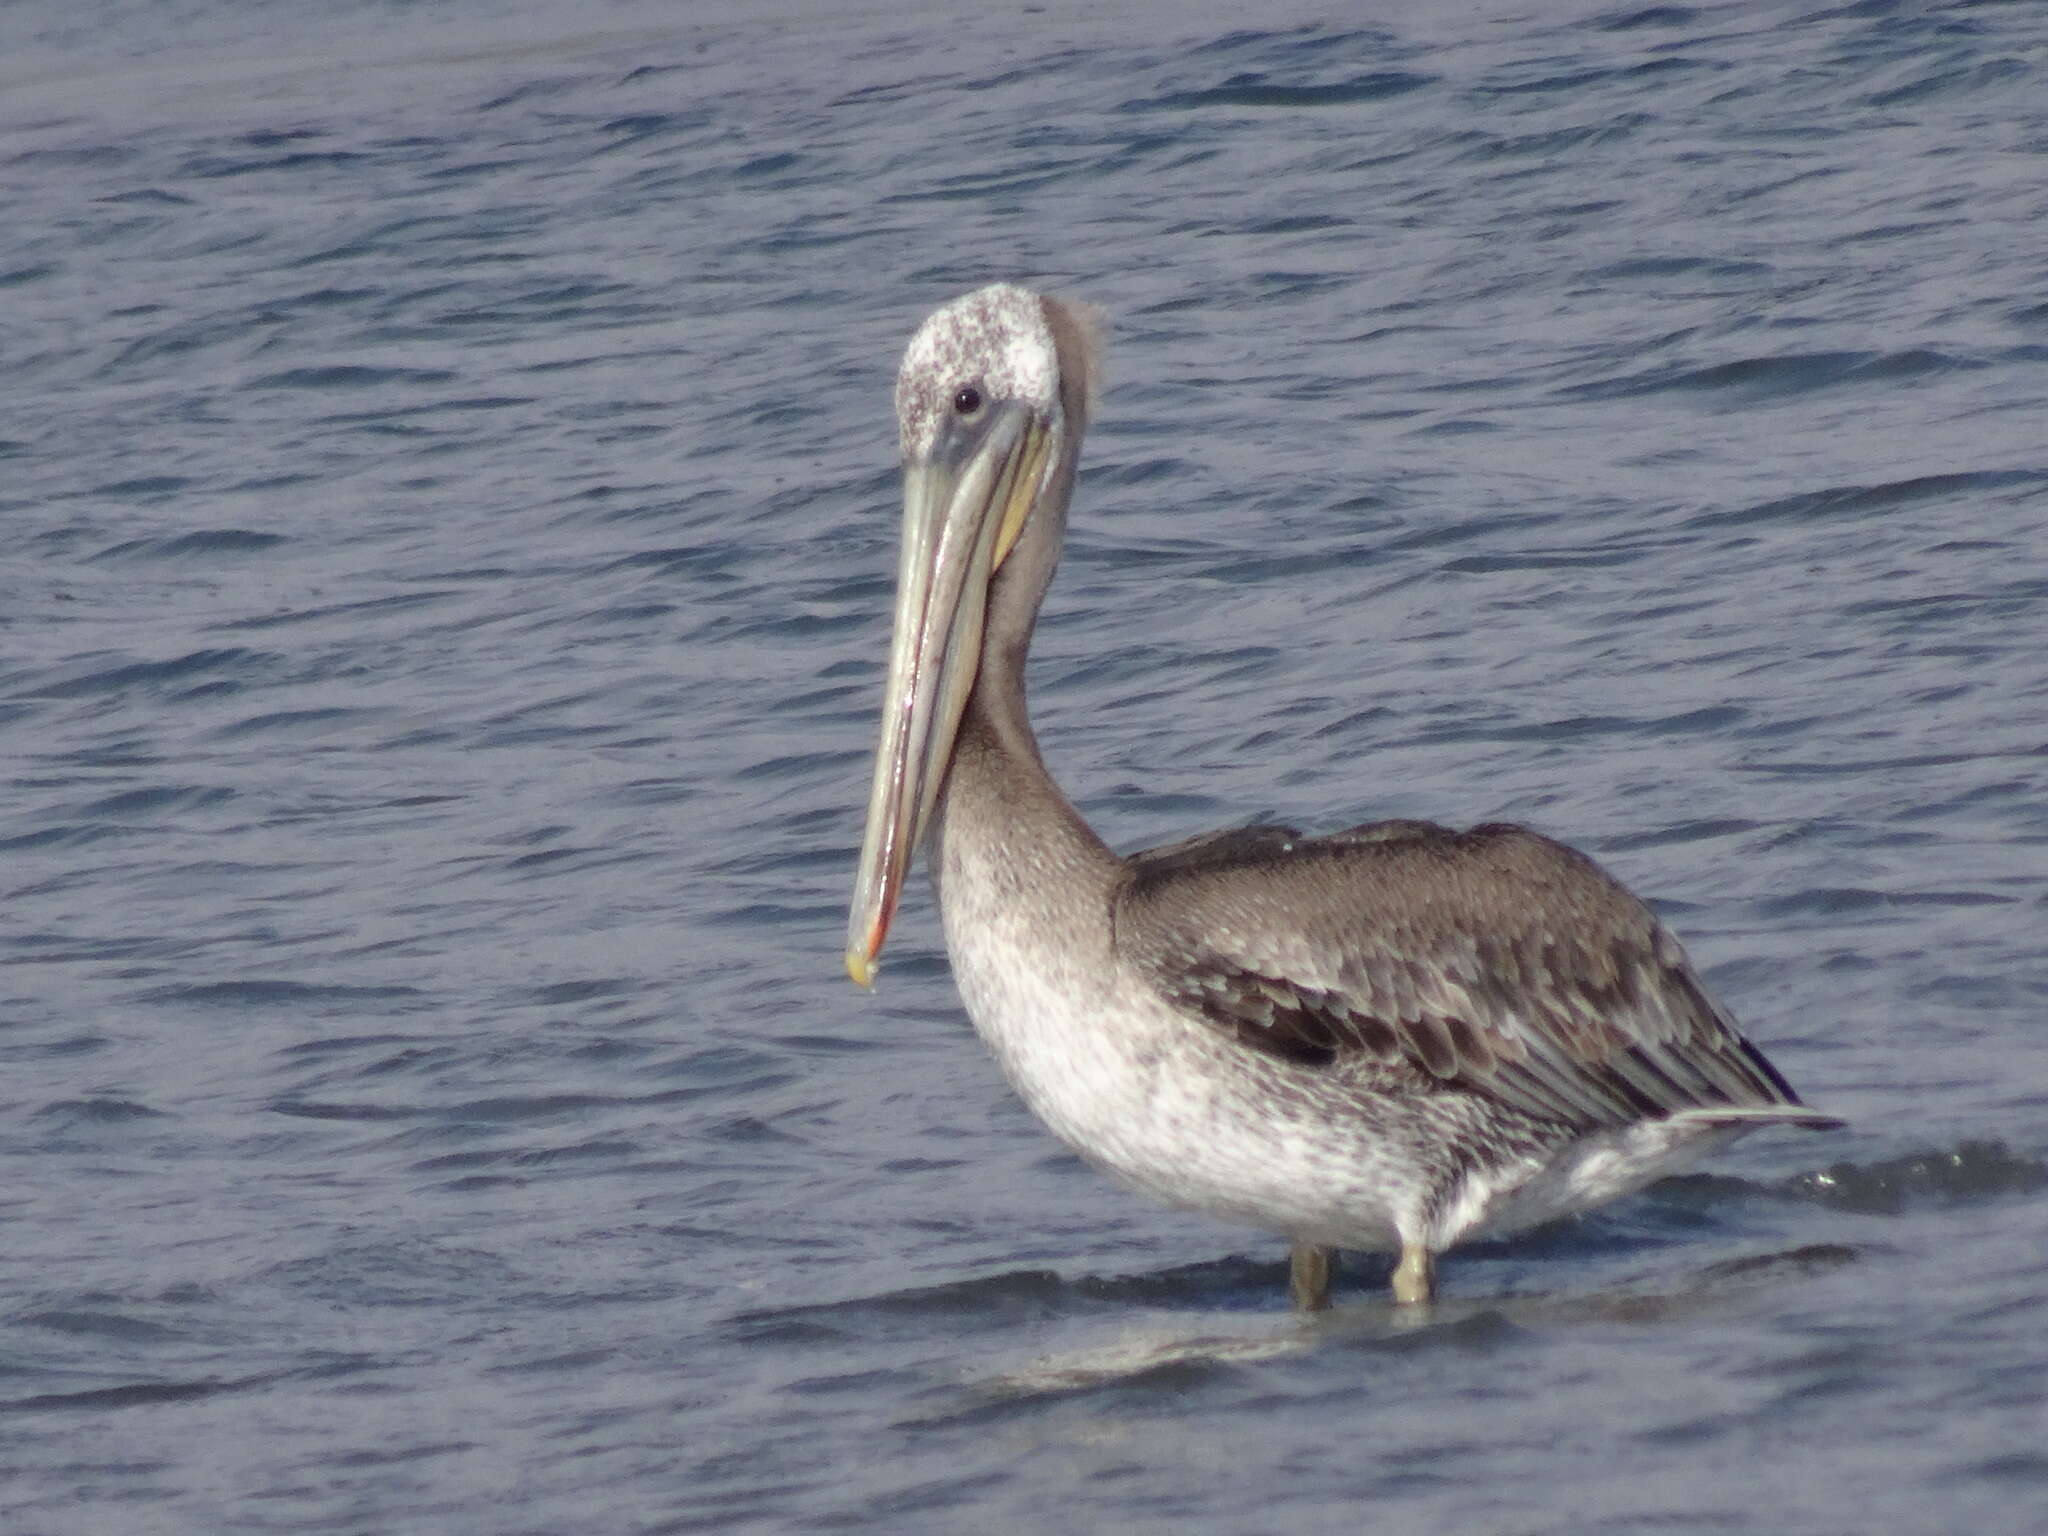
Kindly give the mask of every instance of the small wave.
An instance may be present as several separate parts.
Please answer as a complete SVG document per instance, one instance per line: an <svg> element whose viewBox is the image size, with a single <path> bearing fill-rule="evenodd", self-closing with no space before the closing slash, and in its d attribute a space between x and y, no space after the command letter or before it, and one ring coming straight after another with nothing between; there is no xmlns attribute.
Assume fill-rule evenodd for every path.
<svg viewBox="0 0 2048 1536"><path fill-rule="evenodd" d="M1299 109L1340 106L1385 100L1436 84L1436 76L1402 71L1384 71L1358 76L1345 81L1318 85L1289 85L1255 74L1240 74L1216 87L1171 93L1124 103L1123 112L1198 110L1220 107Z"/></svg>
<svg viewBox="0 0 2048 1536"><path fill-rule="evenodd" d="M26 689L28 696L46 698L72 698L124 692L131 689L149 691L197 680L217 681L217 674L249 670L270 659L266 654L241 648L202 648L160 661L124 660L111 665L101 665Z"/></svg>
<svg viewBox="0 0 2048 1536"><path fill-rule="evenodd" d="M91 1098L55 1101L36 1111L36 1119L69 1127L100 1127L125 1125L171 1118L163 1112L125 1098L103 1096Z"/></svg>
<svg viewBox="0 0 2048 1536"><path fill-rule="evenodd" d="M1952 1149L1919 1152L1866 1164L1839 1162L1821 1171L1796 1176L1780 1186L1786 1193L1829 1208L1866 1214L1896 1215L1919 1206L1972 1204L2016 1194L2034 1193L2048 1186L2048 1162L2013 1151L2003 1141L1964 1141Z"/></svg>
<svg viewBox="0 0 2048 1536"><path fill-rule="evenodd" d="M142 1001L154 1004L184 1004L220 1008L268 1008L331 1004L375 1004L425 996L419 989L406 986L317 985L272 978L251 979L164 987L143 994Z"/></svg>
<svg viewBox="0 0 2048 1536"><path fill-rule="evenodd" d="M293 368L258 376L248 381L244 387L254 389L352 389L380 387L392 384L438 384L452 381L458 376L450 370L342 364Z"/></svg>
<svg viewBox="0 0 2048 1536"><path fill-rule="evenodd" d="M1687 526L1698 528L1738 527L1754 524L1777 523L1797 524L1824 519L1852 521L1872 512L1978 492L2037 487L2048 481L2048 473L2036 470L1991 470L1906 477L1895 481L1827 487L1733 509L1706 513L1690 519Z"/></svg>
<svg viewBox="0 0 2048 1536"><path fill-rule="evenodd" d="M86 558L91 562L133 559L148 560L167 560L201 558L262 552L288 542L285 536L236 528L198 530L182 534L129 540L108 547Z"/></svg>
<svg viewBox="0 0 2048 1536"><path fill-rule="evenodd" d="M1922 347L1891 353L1852 350L1795 353L1734 359L1710 364L1678 364L1562 388L1560 395L1583 400L1635 398L1663 393L1690 393L1735 397L1751 402L1810 394L1851 384L1895 383L1930 374L1990 366L1978 360Z"/></svg>

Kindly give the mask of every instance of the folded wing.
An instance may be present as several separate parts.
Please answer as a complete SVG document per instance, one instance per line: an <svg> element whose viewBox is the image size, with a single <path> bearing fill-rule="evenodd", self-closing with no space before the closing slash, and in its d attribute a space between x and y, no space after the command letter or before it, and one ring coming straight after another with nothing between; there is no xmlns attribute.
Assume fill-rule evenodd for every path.
<svg viewBox="0 0 2048 1536"><path fill-rule="evenodd" d="M1397 820L1308 839L1285 827L1249 827L1135 855L1114 906L1117 945L1167 999L1240 1045L1317 1070L1402 1069L1545 1120L1587 1130L1713 1108L1823 1125L1707 993L1675 938L1643 904L1583 855L1521 827L1491 823L1462 833L1424 822Z"/></svg>

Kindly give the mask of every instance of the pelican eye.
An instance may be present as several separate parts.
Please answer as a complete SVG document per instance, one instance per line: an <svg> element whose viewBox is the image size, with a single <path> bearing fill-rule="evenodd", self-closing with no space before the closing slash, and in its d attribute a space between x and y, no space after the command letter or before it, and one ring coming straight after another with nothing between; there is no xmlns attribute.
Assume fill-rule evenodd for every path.
<svg viewBox="0 0 2048 1536"><path fill-rule="evenodd" d="M963 417L971 417L981 410L983 402L981 391L973 385L964 385L955 392L952 398L952 405L956 414Z"/></svg>

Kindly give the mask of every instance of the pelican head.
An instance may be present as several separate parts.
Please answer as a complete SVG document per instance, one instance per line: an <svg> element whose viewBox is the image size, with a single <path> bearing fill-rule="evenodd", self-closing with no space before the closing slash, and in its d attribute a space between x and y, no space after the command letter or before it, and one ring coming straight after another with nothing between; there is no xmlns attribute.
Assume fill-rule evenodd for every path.
<svg viewBox="0 0 2048 1536"><path fill-rule="evenodd" d="M982 669L990 590L1029 528L1048 557L1035 563L1039 587L1028 595L1032 614L1050 573L1089 399L1093 329L1085 311L1002 283L967 294L934 312L916 332L903 359L895 396L903 459L904 515L893 632L881 734L849 925L846 967L855 983L870 986L913 852L930 828L961 719Z"/></svg>

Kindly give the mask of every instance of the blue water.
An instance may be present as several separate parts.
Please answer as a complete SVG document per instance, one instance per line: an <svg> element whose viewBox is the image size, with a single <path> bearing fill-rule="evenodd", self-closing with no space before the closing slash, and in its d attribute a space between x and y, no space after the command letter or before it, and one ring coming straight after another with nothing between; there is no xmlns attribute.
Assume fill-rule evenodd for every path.
<svg viewBox="0 0 2048 1536"><path fill-rule="evenodd" d="M1291 6L763 7L727 24L661 5L15 2L0 30L0 1528L10 1532L1251 1532L2038 1531L2048 1499L2048 449L2048 5L1383 6L1370 26ZM1012 1100L959 1014L920 879L871 998L845 984L838 957L878 697L897 515L889 387L902 341L933 304L998 276L1055 287L1108 310L1111 380L1037 652L1033 701L1052 766L1110 842L1127 849L1264 816L1329 828L1377 816L1524 820L1586 848L1659 904L1747 1028L1842 1134L1766 1136L1585 1221L1453 1254L1431 1319L1393 1317L1374 1260L1354 1258L1326 1322L1287 1316L1277 1244L1122 1192L1063 1154Z"/></svg>

